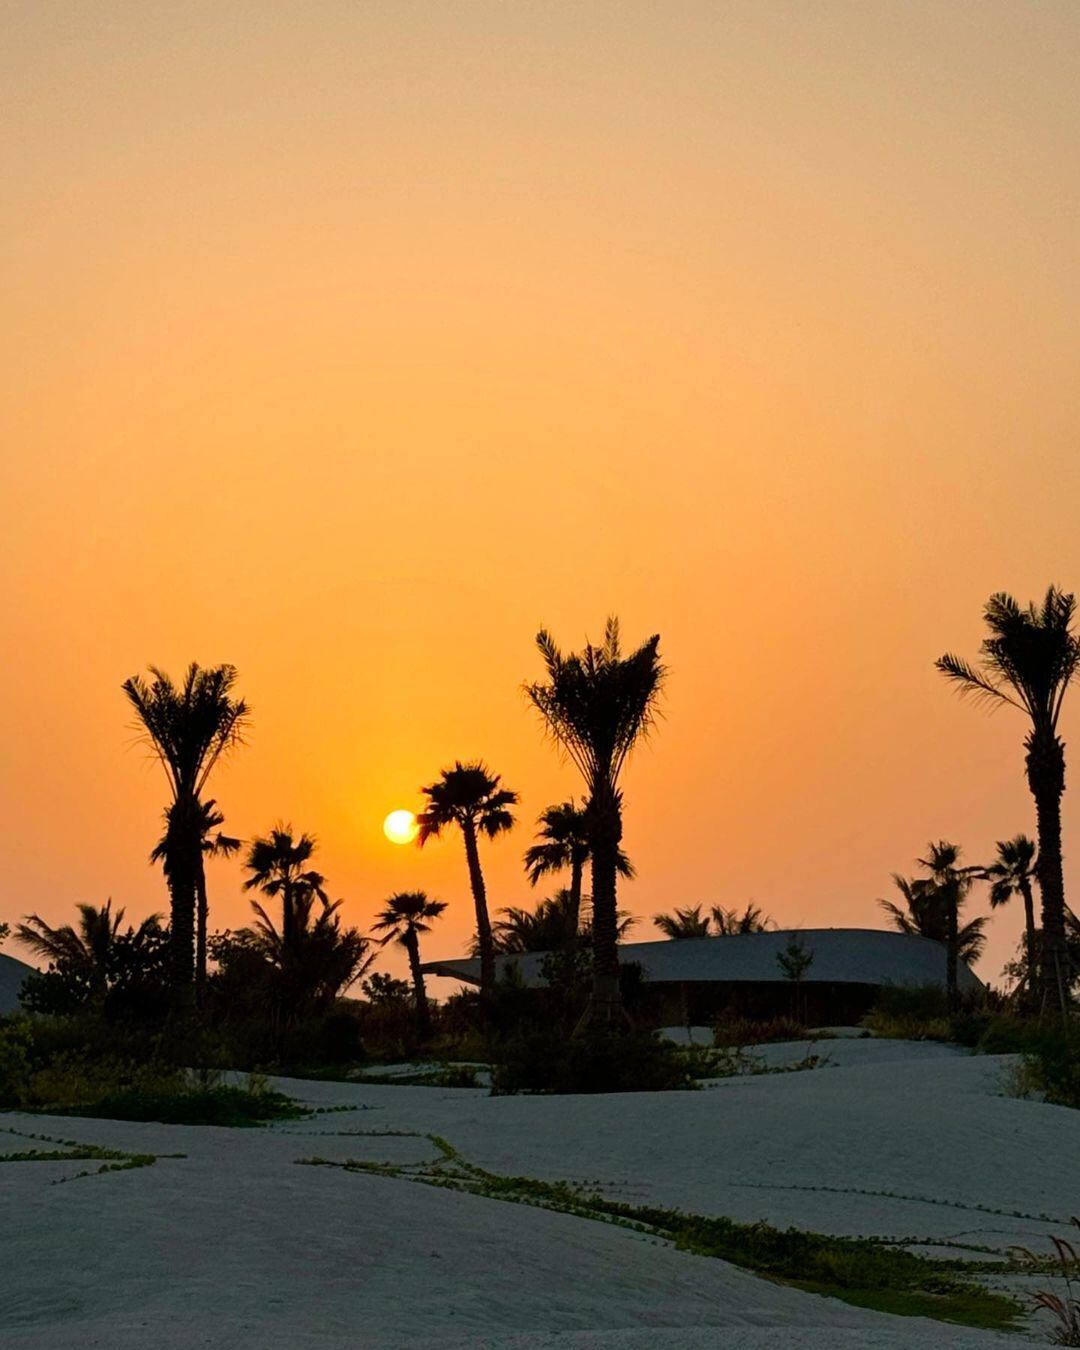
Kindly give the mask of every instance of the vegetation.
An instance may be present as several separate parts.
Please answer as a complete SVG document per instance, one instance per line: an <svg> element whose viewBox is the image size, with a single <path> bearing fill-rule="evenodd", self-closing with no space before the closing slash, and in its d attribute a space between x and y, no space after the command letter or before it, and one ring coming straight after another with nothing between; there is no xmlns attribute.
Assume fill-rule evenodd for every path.
<svg viewBox="0 0 1080 1350"><path fill-rule="evenodd" d="M994 862L984 869L982 876L991 883L989 895L991 907L996 908L1007 903L1018 893L1022 898L1025 912L1024 969L1022 983L1029 986L1038 965L1038 933L1036 923L1032 883L1036 875L1036 844L1024 834L1019 834L1010 839L996 842L997 854Z"/></svg>
<svg viewBox="0 0 1080 1350"><path fill-rule="evenodd" d="M703 905L698 905L682 909L676 908L672 914L660 913L653 915L653 922L668 939L700 938L712 936L728 936L768 931L773 921L758 908L749 902L741 914L734 909L726 909L721 906L713 906L708 915L703 914Z"/></svg>
<svg viewBox="0 0 1080 1350"><path fill-rule="evenodd" d="M436 1153L432 1161L419 1166L356 1161L336 1162L321 1158L303 1159L306 1164L381 1175L465 1192L495 1200L537 1206L650 1234L672 1242L679 1250L726 1261L771 1279L860 1306L900 1315L929 1317L946 1322L1003 1330L1013 1329L1020 1309L1012 1300L959 1276L950 1263L916 1255L903 1248L870 1239L837 1237L792 1229L784 1231L763 1223L748 1224L726 1219L616 1201L577 1185L494 1173L468 1162L448 1141L432 1134L426 1136Z"/></svg>
<svg viewBox="0 0 1080 1350"><path fill-rule="evenodd" d="M492 1072L492 1095L513 1095L521 1092L562 1094L655 1091L693 1087L693 1079L684 1055L652 1033L637 1031L594 1030L570 1039L544 1028L519 1032L497 1044Z"/></svg>
<svg viewBox="0 0 1080 1350"><path fill-rule="evenodd" d="M1063 1291L1045 1290L1039 1291L1034 1298L1036 1308L1049 1313L1053 1321L1052 1342L1059 1345L1075 1347L1080 1346L1080 1253L1072 1242L1053 1235L1052 1240ZM1034 1253L1024 1249L1021 1254L1035 1266L1040 1263ZM1072 1224L1080 1229L1080 1218L1073 1217Z"/></svg>
<svg viewBox="0 0 1080 1350"><path fill-rule="evenodd" d="M150 667L150 681L134 675L122 687L136 715L138 728L166 774L171 797L165 813L165 834L151 855L162 862L171 900L170 926L171 976L174 1004L181 1011L192 1002L194 983L201 988L205 980L205 938L196 944L196 910L202 934L206 932L204 859L207 848L207 831L219 814L203 796L210 774L223 755L240 743L250 715L247 703L232 696L238 672L230 664L205 669L192 662L179 686L157 667Z"/></svg>
<svg viewBox="0 0 1080 1350"><path fill-rule="evenodd" d="M628 656L622 654L618 620L609 618L602 645L587 644L581 653L563 654L545 629L538 634L537 642L548 680L527 685L525 692L542 717L550 734L582 774L588 794L586 809L591 839L593 975L593 994L585 1016L586 1023L609 1027L623 1021L619 976L617 883L623 826L620 778L630 753L654 723L665 672L658 655L659 637L654 635Z"/></svg>
<svg viewBox="0 0 1080 1350"><path fill-rule="evenodd" d="M584 869L592 854L588 811L571 800L548 807L538 819L537 841L524 855L526 874L531 885L535 886L543 877L569 869L571 875L565 903L570 929L576 935L580 923ZM623 849L617 848L616 865L618 875L630 880L635 874L634 869Z"/></svg>
<svg viewBox="0 0 1080 1350"><path fill-rule="evenodd" d="M1031 723L1025 741L1027 780L1036 808L1038 839L1037 873L1042 901L1042 959L1036 996L1043 1001L1052 1000L1064 1016L1072 977L1066 935L1066 909L1061 846L1061 804L1065 783L1065 746L1057 732L1064 697L1080 666L1080 639L1072 630L1076 598L1051 585L1041 603L1022 608L1010 594L995 593L986 604L983 615L989 633L982 643L978 666L950 652L939 659L936 667L962 691L990 704L1006 704L1023 712Z"/></svg>
<svg viewBox="0 0 1080 1350"><path fill-rule="evenodd" d="M462 832L476 917L476 935L480 961L481 993L489 999L494 988L495 976L494 948L484 879L479 858L478 837L481 833L492 839L514 827L515 819L510 809L518 800L518 793L500 787L501 777L491 774L482 762L456 763L444 771L436 782L421 788L428 801L427 808L417 816L418 827L417 844L422 847L432 838L438 838L446 827L455 826Z"/></svg>
<svg viewBox="0 0 1080 1350"><path fill-rule="evenodd" d="M396 893L389 898L373 925L373 932L383 932L382 945L393 940L403 947L407 954L412 977L418 1035L423 1042L430 1038L431 1022L424 980L420 965L419 935L430 931L430 921L440 916L447 907L444 902L429 899L423 891Z"/></svg>
<svg viewBox="0 0 1080 1350"><path fill-rule="evenodd" d="M973 881L986 873L979 867L959 867L961 848L957 845L944 840L929 844L928 857L917 861L930 875L912 880L893 873L893 881L905 901L905 907L884 899L878 901L900 931L942 942L946 949L946 984L950 1004L956 1006L958 994L958 964L960 960L970 963L978 959L985 944L985 917L978 917L961 926L959 922L960 912L969 895Z"/></svg>

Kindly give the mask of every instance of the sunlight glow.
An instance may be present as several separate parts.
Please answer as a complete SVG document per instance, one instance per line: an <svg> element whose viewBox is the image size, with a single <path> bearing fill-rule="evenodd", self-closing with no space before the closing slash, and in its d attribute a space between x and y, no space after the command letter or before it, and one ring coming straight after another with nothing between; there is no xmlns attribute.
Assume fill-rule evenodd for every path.
<svg viewBox="0 0 1080 1350"><path fill-rule="evenodd" d="M418 832L418 827L414 813L404 809L399 809L391 812L386 818L383 825L384 832L389 840L395 844L404 845L414 841Z"/></svg>

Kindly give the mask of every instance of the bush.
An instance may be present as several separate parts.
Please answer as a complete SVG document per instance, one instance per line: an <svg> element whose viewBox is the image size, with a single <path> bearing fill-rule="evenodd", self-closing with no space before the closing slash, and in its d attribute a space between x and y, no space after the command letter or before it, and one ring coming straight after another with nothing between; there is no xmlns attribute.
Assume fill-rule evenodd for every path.
<svg viewBox="0 0 1080 1350"><path fill-rule="evenodd" d="M491 1095L510 1095L522 1092L565 1094L672 1090L694 1087L683 1055L650 1032L594 1033L578 1038L553 1035L548 1031L528 1031L514 1034L495 1046Z"/></svg>
<svg viewBox="0 0 1080 1350"><path fill-rule="evenodd" d="M1009 1086L1015 1096L1038 1096L1049 1103L1074 1108L1080 1108L1080 1028L1045 1027L1033 1035Z"/></svg>
<svg viewBox="0 0 1080 1350"><path fill-rule="evenodd" d="M222 1085L206 1088L182 1085L177 1091L146 1091L131 1089L110 1093L91 1103L70 1109L67 1114L87 1117L172 1124L232 1127L256 1126L268 1120L299 1118L306 1113L291 1098L263 1086L239 1087Z"/></svg>
<svg viewBox="0 0 1080 1350"><path fill-rule="evenodd" d="M714 1047L729 1048L748 1045L815 1039L821 1039L820 1034L811 1038L805 1026L790 1018L778 1017L763 1021L729 1015L725 1015L716 1021L712 1028Z"/></svg>

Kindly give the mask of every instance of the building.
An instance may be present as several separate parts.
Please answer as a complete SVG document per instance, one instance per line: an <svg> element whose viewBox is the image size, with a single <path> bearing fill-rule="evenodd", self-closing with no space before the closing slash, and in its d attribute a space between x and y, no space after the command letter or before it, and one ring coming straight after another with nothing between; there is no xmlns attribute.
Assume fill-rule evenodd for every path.
<svg viewBox="0 0 1080 1350"><path fill-rule="evenodd" d="M946 949L942 943L921 937L877 929L808 929L621 944L620 961L641 966L646 1017L656 1025L705 1024L724 1014L756 1018L792 1015L795 1010L794 989L777 959L794 937L811 959L799 984L799 1012L810 1025L855 1025L874 1004L885 987L946 987ZM545 952L497 957L500 978L512 967L525 987L542 988L547 984L541 972ZM473 985L479 984L479 962L475 958L428 962L424 973L452 978ZM959 962L958 985L961 993L982 991L984 985L965 963Z"/></svg>
<svg viewBox="0 0 1080 1350"><path fill-rule="evenodd" d="M13 957L0 952L0 1016L7 1016L19 1011L19 993L26 976L32 972L33 968L27 964Z"/></svg>

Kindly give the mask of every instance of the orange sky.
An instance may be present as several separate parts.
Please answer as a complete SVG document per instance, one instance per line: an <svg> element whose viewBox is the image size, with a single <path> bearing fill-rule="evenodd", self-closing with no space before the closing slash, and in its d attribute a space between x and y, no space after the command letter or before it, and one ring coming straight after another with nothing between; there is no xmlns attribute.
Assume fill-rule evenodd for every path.
<svg viewBox="0 0 1080 1350"><path fill-rule="evenodd" d="M147 664L234 661L256 714L249 744L212 784L236 834L265 831L278 816L320 835L323 868L360 926L392 889L422 887L452 903L426 954L458 954L472 921L459 842L396 850L380 823L453 757L483 756L522 796L522 826L484 853L494 906L531 900L518 865L536 812L578 785L540 735L519 688L539 672L531 641L541 622L574 646L617 611L631 641L658 630L671 676L660 733L628 769L626 843L641 876L622 896L639 916L679 903L757 901L783 924L880 924L874 901L934 836L960 840L972 861L1034 820L1022 776L1021 721L960 705L931 667L942 649L975 650L982 601L998 587L1028 598L1052 580L1079 589L1080 14L1071 3L483 3L160 4L18 0L5 6L0 86L3 187L0 597L6 638L0 669L0 916L68 917L73 901L113 896L133 917L167 905L162 880L146 863L164 800L161 774L131 742L120 682ZM1075 784L1065 803L1066 881L1080 888L1080 690L1064 715ZM215 925L245 920L235 863L212 874ZM998 916L984 973L995 977L1021 932L1020 910Z"/></svg>

